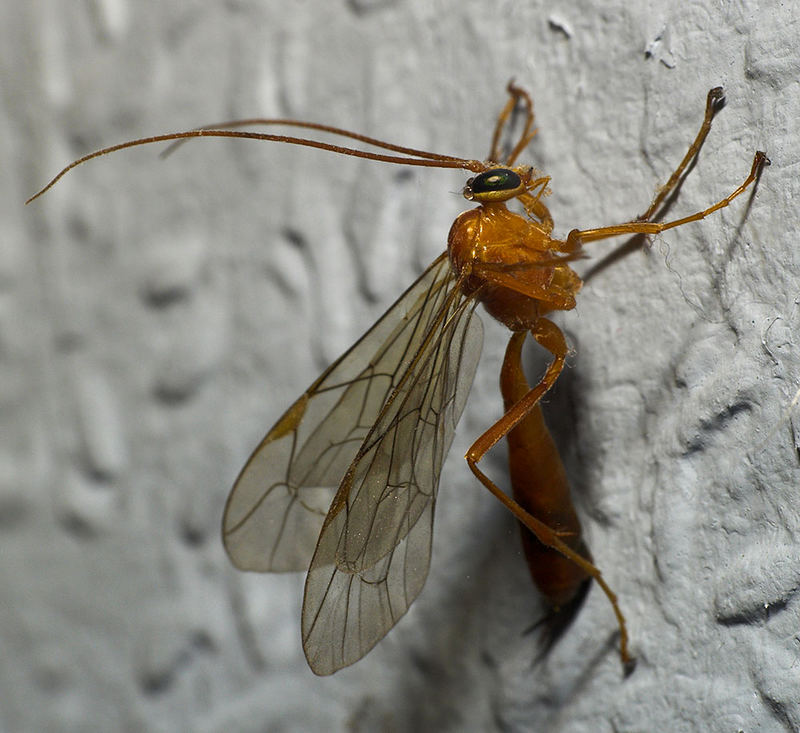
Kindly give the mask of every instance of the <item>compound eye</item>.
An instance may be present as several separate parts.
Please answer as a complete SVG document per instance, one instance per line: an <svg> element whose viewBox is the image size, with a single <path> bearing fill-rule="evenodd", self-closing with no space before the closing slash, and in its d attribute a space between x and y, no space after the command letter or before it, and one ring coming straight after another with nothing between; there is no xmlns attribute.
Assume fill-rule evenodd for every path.
<svg viewBox="0 0 800 733"><path fill-rule="evenodd" d="M522 181L519 175L510 169L502 169L498 168L481 173L473 178L469 187L473 194L509 191L516 190L522 186Z"/></svg>

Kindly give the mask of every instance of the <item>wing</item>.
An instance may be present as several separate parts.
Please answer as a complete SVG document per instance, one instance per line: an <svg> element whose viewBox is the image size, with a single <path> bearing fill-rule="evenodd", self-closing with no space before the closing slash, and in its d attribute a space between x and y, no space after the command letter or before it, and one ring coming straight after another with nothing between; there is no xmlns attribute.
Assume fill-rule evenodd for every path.
<svg viewBox="0 0 800 733"><path fill-rule="evenodd" d="M222 532L225 548L234 565L244 570L281 572L307 569L334 493L386 402L406 372L432 322L437 318L454 283L446 255L441 255L356 344L324 372L275 424L248 460L234 484L225 507Z"/></svg>
<svg viewBox="0 0 800 733"><path fill-rule="evenodd" d="M482 327L478 318L473 318L474 304L454 287L419 343L419 348L346 473L325 520L306 581L302 620L303 645L309 665L316 674L329 674L360 659L393 627L421 590L427 575L431 551L433 515L441 468L468 395L482 345Z"/></svg>

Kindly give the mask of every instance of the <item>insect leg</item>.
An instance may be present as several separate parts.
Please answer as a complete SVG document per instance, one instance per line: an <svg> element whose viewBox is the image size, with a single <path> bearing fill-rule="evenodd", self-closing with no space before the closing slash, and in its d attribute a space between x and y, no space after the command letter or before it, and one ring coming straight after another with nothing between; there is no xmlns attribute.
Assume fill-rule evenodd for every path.
<svg viewBox="0 0 800 733"><path fill-rule="evenodd" d="M708 92L705 113L702 125L695 139L689 148L686 154L665 185L660 187L652 203L645 213L637 218L641 221L649 221L666 198L677 186L687 167L697 155L710 129L712 120L717 111L721 109L724 104L724 93L722 87L715 87Z"/></svg>
<svg viewBox="0 0 800 733"><path fill-rule="evenodd" d="M525 148L536 134L537 130L532 128L534 121L533 103L529 94L523 89L519 87L515 87L513 83L509 83L508 88L509 92L514 95L517 101L522 100L525 108L526 120L522 132L518 141L506 160L506 165L512 165L520 154Z"/></svg>
<svg viewBox="0 0 800 733"><path fill-rule="evenodd" d="M500 139L503 129L517 104L522 100L525 107L526 121L520 138L505 163L507 165L511 165L519 154L535 135L535 130L531 131L534 119L532 98L524 89L515 85L511 79L507 86L507 91L510 97L497 119L493 135L491 149L487 160L499 163L501 154L500 147Z"/></svg>
<svg viewBox="0 0 800 733"><path fill-rule="evenodd" d="M517 197L520 202L529 216L534 216L541 222L542 226L548 234L552 231L554 224L553 219L546 205L541 201L541 197L551 179L547 176L533 181L526 187L526 191ZM537 193L533 195L532 190L538 188L540 189Z"/></svg>
<svg viewBox="0 0 800 733"><path fill-rule="evenodd" d="M581 525L571 499L569 483L563 463L543 417L539 403L529 413L507 436L510 480L513 497L524 509L548 524L573 549L590 561L591 557L581 537ZM536 585L556 610L567 606L577 595L589 577L581 568L552 548L545 546L521 525L523 543L531 575ZM521 331L513 333L507 347L501 371L500 385L505 407L510 410L531 388L522 368L521 351L527 332Z"/></svg>
<svg viewBox="0 0 800 733"><path fill-rule="evenodd" d="M620 630L620 654L624 665L628 665L632 661L627 648L628 638L625 621L618 604L617 597L605 581L600 570L580 554L570 547L559 537L559 533L532 515L502 491L476 465L486 453L534 410L544 394L552 387L563 368L567 352L567 347L563 334L555 324L544 318L539 318L531 331L535 340L554 355L554 360L548 367L542 379L511 407L506 412L499 420L477 439L465 456L469 468L482 484L524 525L532 532L541 543L557 550L597 581L612 605Z"/></svg>
<svg viewBox="0 0 800 733"><path fill-rule="evenodd" d="M625 234L656 234L683 225L687 223L704 219L712 213L727 206L750 186L759 176L763 166L769 165L769 160L764 152L758 150L754 157L750 173L743 183L731 194L712 206L694 214L669 222L663 222L634 221L612 226L586 230L572 230L567 237L565 251L577 251L583 244Z"/></svg>

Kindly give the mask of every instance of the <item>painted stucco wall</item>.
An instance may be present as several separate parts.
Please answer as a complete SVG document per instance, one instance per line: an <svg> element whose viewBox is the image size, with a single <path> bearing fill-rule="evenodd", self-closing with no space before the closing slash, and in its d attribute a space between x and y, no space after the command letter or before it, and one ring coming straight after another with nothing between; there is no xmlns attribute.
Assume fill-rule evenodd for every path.
<svg viewBox="0 0 800 733"><path fill-rule="evenodd" d="M795 198L798 193L798 13L790 3L651 3L515 0L139 2L116 0L4 2L0 34L0 728L4 731L721 731L790 731L800 729L800 471L790 406L800 383L800 254ZM91 162L28 208L21 203L66 162L93 149L134 137L251 115L315 120L447 154L482 158L511 76L534 95L539 130L526 159L552 176L550 205L558 233L625 221L642 212L697 133L708 88L722 84L729 100L669 215L682 217L727 195L745 178L756 148L773 159L757 190L708 220L666 233L591 278L575 311L557 317L576 352L546 408L571 475L589 546L626 613L637 669L625 680L615 650L615 622L605 597L594 587L569 632L538 666L536 635L522 633L545 612L528 578L514 521L470 476L459 455L499 414L497 378L505 334L488 321L484 357L440 487L432 568L424 592L392 633L359 664L323 680L307 670L299 641L302 577L243 575L228 565L218 527L227 491L249 452L292 399L370 324L444 246L451 219L464 207L460 172L400 168L285 146L208 140L187 146L164 162L147 147ZM501 447L486 469L504 483ZM618 243L592 245L600 256Z"/></svg>

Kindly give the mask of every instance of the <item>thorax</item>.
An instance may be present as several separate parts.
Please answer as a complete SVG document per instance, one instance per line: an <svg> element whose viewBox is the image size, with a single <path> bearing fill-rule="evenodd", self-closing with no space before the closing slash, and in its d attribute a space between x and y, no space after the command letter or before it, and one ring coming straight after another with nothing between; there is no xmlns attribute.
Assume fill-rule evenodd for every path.
<svg viewBox="0 0 800 733"><path fill-rule="evenodd" d="M550 310L574 308L573 294L580 288L580 279L566 264L555 261L559 253L556 244L545 229L529 218L512 212L502 203L491 203L463 212L453 223L448 238L448 252L452 268L457 277L463 277L462 287L466 295L475 295L490 314L513 331L531 328L532 322Z"/></svg>

